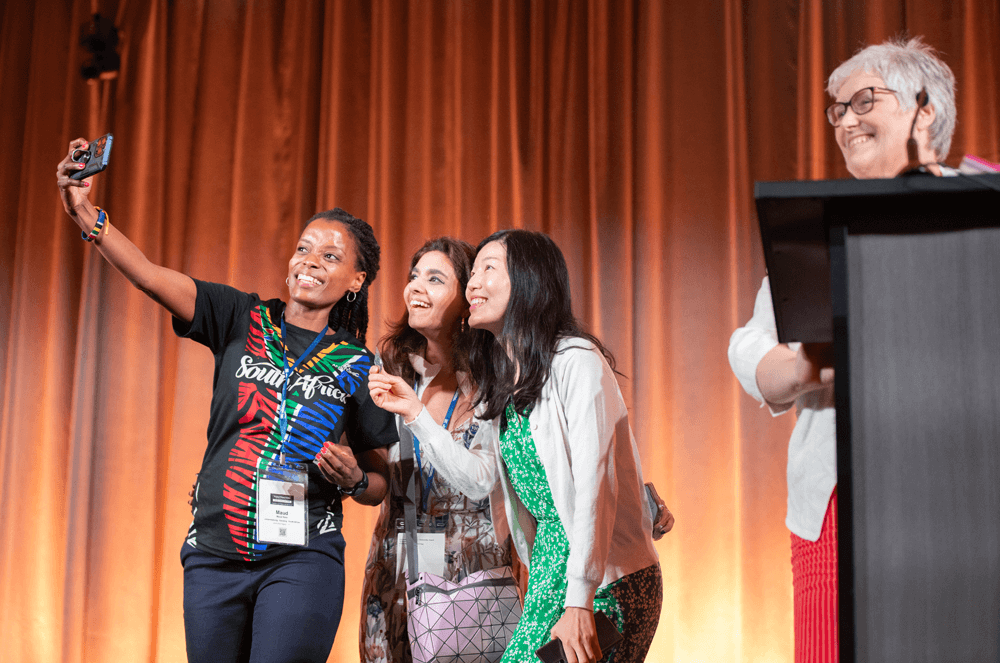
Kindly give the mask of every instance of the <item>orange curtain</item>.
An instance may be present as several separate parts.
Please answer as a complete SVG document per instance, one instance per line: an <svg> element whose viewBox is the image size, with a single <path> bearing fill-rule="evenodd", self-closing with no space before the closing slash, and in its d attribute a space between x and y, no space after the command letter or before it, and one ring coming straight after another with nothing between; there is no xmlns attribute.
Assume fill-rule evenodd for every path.
<svg viewBox="0 0 1000 663"><path fill-rule="evenodd" d="M402 313L401 294L409 256L428 237L450 233L475 242L498 227L524 227L548 231L567 253L578 313L618 356L646 473L678 516L675 531L657 544L665 576L665 603L650 661L791 661L791 595L784 470L791 416L773 420L741 392L725 361L729 333L748 318L763 268L751 197L754 180L847 177L823 114L825 75L860 46L908 31L938 47L958 77L958 127L950 162L969 152L1000 162L1000 8L997 1L875 0L862 4L813 0L714 0L674 3L651 0L509 0L280 2L276 0L8 0L0 4L1 179L6 201L0 250L0 635L4 661L184 661L179 551L190 516L185 500L204 450L213 361L206 348L173 337L167 315L106 265L62 213L52 174L70 139L115 133L114 155L93 196L149 258L191 275L271 296L282 295L285 266L303 221L317 210L339 205L371 222L383 247L382 270L373 290L371 341ZM350 504L346 513L348 598L331 661L357 661L360 582L376 510ZM88 85L80 78L79 28L94 11L112 18L122 33L119 78Z"/></svg>

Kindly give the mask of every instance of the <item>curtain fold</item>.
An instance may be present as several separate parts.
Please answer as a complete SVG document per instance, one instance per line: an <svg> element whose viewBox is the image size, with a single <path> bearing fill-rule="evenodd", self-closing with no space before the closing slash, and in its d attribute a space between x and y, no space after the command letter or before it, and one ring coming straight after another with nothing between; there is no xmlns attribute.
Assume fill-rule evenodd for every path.
<svg viewBox="0 0 1000 663"><path fill-rule="evenodd" d="M646 474L677 516L676 530L656 544L665 576L664 609L649 661L792 661L792 627L788 532L784 527L786 451L792 416L773 419L742 393L725 360L729 333L748 319L764 269L752 198L753 181L847 177L824 114L826 75L860 46L909 31L939 49L958 78L958 126L949 163L970 152L1000 162L1000 2L877 0L862 4L813 0L714 0L685 4L643 0L334 0L288 3L271 0L8 0L0 4L0 139L9 151L0 163L6 203L0 252L0 633L5 661L184 661L180 548L191 516L186 499L203 455L214 361L206 348L174 337L168 314L132 287L82 240L61 209L52 173L71 138L115 134L110 170L99 177L92 197L153 262L269 297L285 295L286 264L305 219L336 205L371 222L382 245L382 269L371 291L370 348L403 311L401 295L412 252L430 237L449 233L475 243L498 228L522 227L550 232L568 257L576 312L616 355ZM349 503L346 512L348 598L331 661L357 661L360 582L377 510ZM114 19L121 33L119 77L89 84L81 80L80 28L95 11Z"/></svg>

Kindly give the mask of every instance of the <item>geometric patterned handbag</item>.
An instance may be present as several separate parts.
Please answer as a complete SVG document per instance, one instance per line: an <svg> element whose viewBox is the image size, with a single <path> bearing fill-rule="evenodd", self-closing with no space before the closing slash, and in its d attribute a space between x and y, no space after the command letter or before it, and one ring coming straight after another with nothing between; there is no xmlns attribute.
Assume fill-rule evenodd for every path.
<svg viewBox="0 0 1000 663"><path fill-rule="evenodd" d="M493 663L501 658L522 613L516 582L510 566L474 572L455 584L430 573L419 573L417 583L407 584L408 606L407 624L413 663L451 662L460 663Z"/></svg>
<svg viewBox="0 0 1000 663"><path fill-rule="evenodd" d="M399 450L402 469L408 476L405 481L404 514L408 579L416 576L416 582L407 582L407 632L414 663L493 663L500 660L522 613L522 608L517 585L510 566L477 571L454 583L434 574L419 571L417 549L417 483L413 463L414 438L405 426L401 426Z"/></svg>

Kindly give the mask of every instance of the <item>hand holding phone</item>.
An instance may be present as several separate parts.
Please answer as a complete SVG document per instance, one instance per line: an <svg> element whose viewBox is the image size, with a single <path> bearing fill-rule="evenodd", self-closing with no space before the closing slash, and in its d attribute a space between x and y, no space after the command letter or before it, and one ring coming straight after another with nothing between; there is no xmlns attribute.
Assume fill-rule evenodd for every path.
<svg viewBox="0 0 1000 663"><path fill-rule="evenodd" d="M662 500L657 493L654 485L648 481L645 485L647 507L651 515L653 528L652 535L653 540L658 540L671 530L674 524L674 518ZM666 517L664 522L660 523L662 515Z"/></svg>
<svg viewBox="0 0 1000 663"><path fill-rule="evenodd" d="M600 661L606 661L612 650L624 637L607 615L603 612L597 610L594 614L595 627L599 644L602 654ZM553 639L536 651L537 657L544 663L566 663L567 658L560 639Z"/></svg>
<svg viewBox="0 0 1000 663"><path fill-rule="evenodd" d="M69 175L72 180L82 180L102 171L107 168L113 140L113 135L109 133L88 143L86 149L75 149L71 155L72 161L85 164L84 168Z"/></svg>

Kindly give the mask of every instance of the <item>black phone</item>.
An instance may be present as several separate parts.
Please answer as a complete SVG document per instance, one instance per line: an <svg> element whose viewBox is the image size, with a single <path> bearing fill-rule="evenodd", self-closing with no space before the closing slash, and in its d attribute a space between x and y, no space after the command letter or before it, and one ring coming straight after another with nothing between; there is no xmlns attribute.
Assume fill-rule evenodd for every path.
<svg viewBox="0 0 1000 663"><path fill-rule="evenodd" d="M645 490L647 506L650 513L654 530L659 513L658 495L651 481L644 484Z"/></svg>
<svg viewBox="0 0 1000 663"><path fill-rule="evenodd" d="M69 175L70 179L81 180L107 169L113 139L113 135L109 133L88 143L87 149L77 149L72 153L71 158L74 162L86 164L84 168Z"/></svg>
<svg viewBox="0 0 1000 663"><path fill-rule="evenodd" d="M614 647L618 645L623 638L622 634L604 612L596 611L594 615L595 624L598 642L602 652L602 658L598 661L605 661ZM536 655L544 663L566 663L566 657L561 640L553 639L536 651Z"/></svg>

